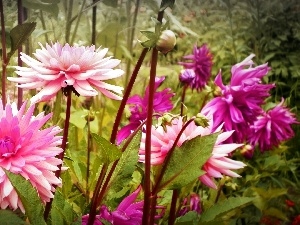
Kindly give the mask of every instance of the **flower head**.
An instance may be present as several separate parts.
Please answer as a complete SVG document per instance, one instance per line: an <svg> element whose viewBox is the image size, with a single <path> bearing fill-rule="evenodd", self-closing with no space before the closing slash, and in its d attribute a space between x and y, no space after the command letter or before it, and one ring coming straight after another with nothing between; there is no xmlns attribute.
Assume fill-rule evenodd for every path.
<svg viewBox="0 0 300 225"><path fill-rule="evenodd" d="M141 185L133 193L128 196L124 198L117 208L114 211L110 212L108 208L105 205L101 206L99 215L96 216L97 225L101 225L100 219L104 219L115 225L142 225L143 207L144 203L143 201L135 202L139 193L141 189ZM82 224L87 224L88 219L88 215L85 215L82 219ZM162 213L154 217L157 219L162 217ZM163 208L163 207L157 206L156 208L164 209Z"/></svg>
<svg viewBox="0 0 300 225"><path fill-rule="evenodd" d="M24 213L24 208L18 195L2 168L16 174L19 174L29 181L36 189L43 203L50 201L55 190L54 186L61 186L61 180L56 177L54 172L57 170L62 161L54 157L63 151L59 146L61 143L61 136L55 136L62 131L59 127L53 126L42 130L42 128L51 116L51 114L45 115L41 113L33 117L34 108L34 104L25 112L26 102L21 106L19 112L15 103L8 103L4 109L0 100L0 186L0 205L1 209L10 208L14 210L20 208Z"/></svg>
<svg viewBox="0 0 300 225"><path fill-rule="evenodd" d="M224 121L224 130L227 131L235 130L236 131L228 140L228 142L235 142L240 143L244 141L249 130L249 126L256 120L257 116L261 114L262 110L261 106L264 102L265 98L269 96L269 90L275 86L272 84L261 84L261 78L267 74L270 68L265 64L253 68L253 62L251 59L255 56L252 54L243 61L233 66L231 70L232 75L230 85L224 85L222 81L221 72L216 76L215 83L221 90L221 95L213 99L205 105L201 111L205 116L213 115L214 125L213 130L217 129Z"/></svg>
<svg viewBox="0 0 300 225"><path fill-rule="evenodd" d="M190 198L184 198L183 202L183 206L180 210L179 212L179 216L183 216L184 215L188 212L190 211L194 211L198 213L199 215L202 212L201 207L200 200L200 196L194 193L193 193L188 197ZM189 200L189 204L188 202Z"/></svg>
<svg viewBox="0 0 300 225"><path fill-rule="evenodd" d="M130 106L129 108L131 113L129 120L130 120L130 123L122 128L118 133L117 138L117 144L120 144L122 140L126 139L130 135L131 131L134 131L141 123L143 121L147 118L148 105L149 93L149 87L147 87L144 96L135 95L129 98L127 102ZM161 91L157 91L157 88L161 85L165 78L166 77L156 77L155 82L155 89L153 107L153 113L164 113L170 111L173 107L173 103L172 105L171 98L175 95L172 93L170 88L166 88Z"/></svg>
<svg viewBox="0 0 300 225"><path fill-rule="evenodd" d="M211 75L212 63L212 55L209 50L206 44L204 44L200 47L195 46L193 50L193 54L188 55L183 57L183 59L188 60L184 62L179 62L179 64L183 65L185 69L190 69L194 70L194 75L195 73L194 79L187 84L193 89L195 89L200 90L204 88L208 81ZM183 76L185 75L180 75Z"/></svg>
<svg viewBox="0 0 300 225"><path fill-rule="evenodd" d="M206 185L213 188L217 188L213 181L213 178L221 178L223 174L233 177L239 177L239 175L230 170L243 168L246 164L228 158L229 154L237 148L242 146L242 144L224 144L222 143L232 135L233 131L227 131L219 134L213 149L212 155L204 165L202 169L207 173L198 178ZM152 126L151 147L151 165L157 165L162 164L169 151L172 147L184 124L183 117L173 119L172 124L165 127L160 126L156 127ZM213 123L211 119L208 127L197 126L194 121L189 124L183 132L178 141L176 146L180 147L184 142L192 139L198 136L204 136L212 133ZM145 133L142 133L142 138L139 153L139 162L145 162L145 141L146 137ZM221 130L222 126L221 126L215 131L217 132Z"/></svg>
<svg viewBox="0 0 300 225"><path fill-rule="evenodd" d="M156 44L156 47L158 51L160 51L164 54L165 54L172 50L176 44L176 37L173 31L169 30L163 30Z"/></svg>
<svg viewBox="0 0 300 225"><path fill-rule="evenodd" d="M294 132L290 125L298 123L296 120L295 115L290 112L287 108L283 106L283 98L281 103L261 115L257 117L257 119L251 127L250 138L250 143L254 145L258 144L260 151L264 152L264 151L272 149L272 147L277 147L281 142L289 139L294 136Z"/></svg>
<svg viewBox="0 0 300 225"><path fill-rule="evenodd" d="M17 86L21 88L30 89L41 89L40 92L31 99L31 103L35 103L41 101L46 101L55 96L60 89L70 88L77 94L84 96L96 96L98 93L93 87L108 97L114 99L119 100L122 98L114 93L122 94L123 87L121 87L106 83L104 81L118 77L122 75L123 71L119 69L112 69L120 63L120 60L115 59L111 59L111 57L104 57L108 50L107 48L95 50L95 46L87 47L82 46L78 47L67 44L63 46L57 42L54 44L46 44L46 48L40 43L41 48L34 53L36 59L34 59L24 53L21 53L21 60L30 67L16 67L17 71L15 72L21 77L9 77L8 80L19 83Z"/></svg>

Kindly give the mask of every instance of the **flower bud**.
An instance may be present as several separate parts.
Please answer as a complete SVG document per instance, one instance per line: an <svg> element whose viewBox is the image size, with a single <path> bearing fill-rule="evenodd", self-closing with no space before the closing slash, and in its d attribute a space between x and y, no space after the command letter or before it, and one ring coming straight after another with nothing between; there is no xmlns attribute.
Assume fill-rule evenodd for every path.
<svg viewBox="0 0 300 225"><path fill-rule="evenodd" d="M251 145L248 144L244 146L241 150L242 151L240 151L243 156L247 159L252 159L254 152L254 147Z"/></svg>
<svg viewBox="0 0 300 225"><path fill-rule="evenodd" d="M165 54L172 50L176 44L176 37L173 31L169 30L163 30L156 44L156 49L164 54Z"/></svg>

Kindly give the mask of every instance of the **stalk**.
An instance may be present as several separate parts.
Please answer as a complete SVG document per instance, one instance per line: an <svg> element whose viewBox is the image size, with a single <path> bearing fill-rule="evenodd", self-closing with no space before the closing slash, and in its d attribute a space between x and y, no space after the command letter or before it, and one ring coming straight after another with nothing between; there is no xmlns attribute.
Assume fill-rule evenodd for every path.
<svg viewBox="0 0 300 225"><path fill-rule="evenodd" d="M66 112L66 116L65 120L63 136L61 148L64 150L58 155L58 159L64 160L63 159L66 148L68 139L69 126L70 122L71 106L72 99L71 97L72 91L69 87L67 90L67 101ZM44 213L44 218L46 222L49 215L50 212L53 199L52 199L48 202L47 202ZM55 174L58 179L60 177L62 164L60 164L59 166L58 164L58 169ZM57 186L53 187L56 188L56 187Z"/></svg>
<svg viewBox="0 0 300 225"><path fill-rule="evenodd" d="M2 90L2 103L4 108L6 104L6 73L7 63L6 44L5 26L4 19L3 2L4 1L0 0L0 11L1 25L2 51Z"/></svg>
<svg viewBox="0 0 300 225"><path fill-rule="evenodd" d="M18 23L19 25L23 23L23 13L22 0L18 0L17 4L18 8ZM17 105L18 109L20 109L22 105L23 101L23 89L19 87L18 88L18 98ZM20 53L22 52L22 45L20 45L18 49L18 66L22 66L22 61L20 57Z"/></svg>

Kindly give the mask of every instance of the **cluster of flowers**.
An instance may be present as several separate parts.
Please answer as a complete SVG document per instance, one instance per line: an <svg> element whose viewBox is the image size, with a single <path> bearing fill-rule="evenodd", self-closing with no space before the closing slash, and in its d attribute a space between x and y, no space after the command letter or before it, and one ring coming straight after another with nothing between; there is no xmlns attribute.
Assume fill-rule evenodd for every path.
<svg viewBox="0 0 300 225"><path fill-rule="evenodd" d="M56 135L62 131L59 127L53 126L45 129L41 129L50 118L52 114L33 116L34 104L40 101L46 101L52 98L62 89L70 89L77 94L84 96L94 96L98 94L94 87L109 98L120 100L123 88L102 81L122 76L123 71L119 69L114 69L121 61L106 56L107 49L95 49L95 47L77 47L55 43L51 45L42 46L35 54L36 60L22 52L21 58L29 67L16 67L19 77L10 77L9 80L18 83L18 87L39 90L38 94L31 99L31 107L25 112L26 103L18 110L14 103L0 106L1 128L0 135L0 205L2 209L9 207L13 209L19 208L24 211L22 204L15 191L2 168L21 175L30 181L37 190L42 200L46 202L53 198L54 186L61 186L61 180L55 176L55 172L62 163L56 156L61 153L61 136ZM220 95L208 102L200 112L209 119L209 126L205 127L197 126L195 122L191 122L182 133L177 144L179 148L184 142L199 136L203 136L218 132L219 134L210 158L202 168L206 173L198 178L202 183L212 188L217 188L213 178L219 178L224 175L235 177L240 176L231 170L243 168L246 164L229 158L232 152L242 146L244 142L259 146L262 151L268 150L294 135L290 125L296 122L295 116L281 103L272 109L265 111L261 107L274 84L262 84L262 79L270 69L266 64L254 67L251 59L255 56L251 55L243 61L233 66L230 85L223 85L220 71L215 80L215 84L220 88ZM202 90L210 79L212 63L212 56L205 44L199 48L195 46L193 54L184 58L190 61L179 63L186 68L180 76L180 81L193 89ZM151 131L151 165L159 165L163 163L174 142L184 125L185 121L182 116L176 116L166 125L153 125ZM141 220L143 201L134 202L141 188L137 190L123 200L115 211L111 212L106 206L102 206L98 219L105 219L115 224L126 221L128 225ZM127 102L130 106L130 123L119 131L117 140L119 144L146 119L149 92L147 87L144 97L136 95L131 97ZM153 111L158 115L168 112L173 108L171 99L174 95L169 88L159 91L157 90L165 78L161 77L156 79ZM199 198L192 195L190 208L184 207L181 212L182 216L188 210L194 210L200 213ZM139 162L145 162L145 133L143 133L139 151ZM83 224L87 222L88 214L82 218Z"/></svg>

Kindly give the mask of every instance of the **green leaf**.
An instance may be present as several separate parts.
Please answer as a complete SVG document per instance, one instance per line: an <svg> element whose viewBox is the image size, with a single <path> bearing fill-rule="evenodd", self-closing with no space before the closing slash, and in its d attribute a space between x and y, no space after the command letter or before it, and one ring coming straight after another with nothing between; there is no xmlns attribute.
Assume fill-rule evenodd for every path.
<svg viewBox="0 0 300 225"><path fill-rule="evenodd" d="M27 22L29 23L25 23L18 25L15 27L10 31L11 45L11 51L7 54L8 62L14 53L22 44L30 35L32 33L36 26L36 22Z"/></svg>
<svg viewBox="0 0 300 225"><path fill-rule="evenodd" d="M9 171L5 171L6 174L12 185L15 189L24 207L29 220L31 224L32 225L46 225L45 221L43 217L44 208L42 204L41 200L38 196L37 190L33 187L31 183L23 177L21 175L12 173Z"/></svg>
<svg viewBox="0 0 300 225"><path fill-rule="evenodd" d="M246 197L231 197L229 198L224 200L217 203L211 207L206 210L202 213L200 218L200 222L208 222L213 220L218 217L223 215L223 214L228 212L239 207L241 207L248 203L249 203L254 200L254 198Z"/></svg>
<svg viewBox="0 0 300 225"><path fill-rule="evenodd" d="M197 223L197 219L198 221L199 217L198 213L194 211L191 211L187 213L183 216L176 219L175 225L196 225Z"/></svg>
<svg viewBox="0 0 300 225"><path fill-rule="evenodd" d="M105 163L109 164L117 160L121 157L122 154L119 148L115 145L110 143L109 141L102 137L97 134L93 133L91 134L97 146L98 146L101 153L100 152L100 157L103 158L103 163Z"/></svg>
<svg viewBox="0 0 300 225"><path fill-rule="evenodd" d="M25 223L22 219L18 217L15 213L9 210L0 210L0 217L1 225L24 225Z"/></svg>
<svg viewBox="0 0 300 225"><path fill-rule="evenodd" d="M157 40L158 37L157 36L155 32L145 30L141 30L140 32L149 39L152 40L153 39Z"/></svg>
<svg viewBox="0 0 300 225"><path fill-rule="evenodd" d="M78 216L73 209L71 204L65 199L61 192L57 191L56 191L54 199L52 204L51 215L51 219L52 225L59 225L64 224L64 221L67 224L71 224Z"/></svg>
<svg viewBox="0 0 300 225"><path fill-rule="evenodd" d="M175 1L176 0L162 0L161 4L160 9L159 11L163 11L164 10L168 7L173 8Z"/></svg>
<svg viewBox="0 0 300 225"><path fill-rule="evenodd" d="M121 157L112 176L111 180L109 184L110 187L109 190L110 193L116 193L122 190L127 183L131 181L133 172L135 171L137 162L138 160L138 152L140 144L141 136L141 132L138 132L133 138L124 152L123 152Z"/></svg>
<svg viewBox="0 0 300 225"><path fill-rule="evenodd" d="M185 186L191 182L196 179L204 173L201 169L202 167L212 154L212 151L218 135L218 133L217 133L201 137L199 136L193 139L182 144L181 148L176 147L172 155L167 168L160 184L159 190L164 189L178 189Z"/></svg>

